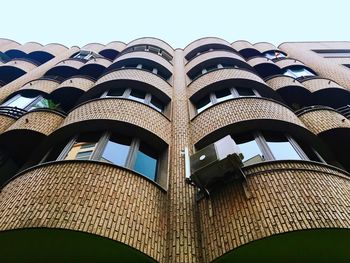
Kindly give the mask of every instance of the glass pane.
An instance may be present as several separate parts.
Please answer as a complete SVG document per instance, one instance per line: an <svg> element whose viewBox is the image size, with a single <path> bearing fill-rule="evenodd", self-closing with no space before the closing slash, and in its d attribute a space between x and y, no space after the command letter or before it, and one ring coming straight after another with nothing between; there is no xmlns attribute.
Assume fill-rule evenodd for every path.
<svg viewBox="0 0 350 263"><path fill-rule="evenodd" d="M231 89L221 89L223 90L215 91L215 95L217 100L217 102L219 102L227 100L231 98L233 98L233 96L230 90Z"/></svg>
<svg viewBox="0 0 350 263"><path fill-rule="evenodd" d="M164 104L159 100L153 96L152 97L150 102L150 106L151 106L157 110L157 111L162 112L164 111Z"/></svg>
<svg viewBox="0 0 350 263"><path fill-rule="evenodd" d="M98 141L100 138L100 134L96 133L86 133L80 135L64 159L67 160L73 160L77 159L82 160L86 160L90 159L96 146Z"/></svg>
<svg viewBox="0 0 350 263"><path fill-rule="evenodd" d="M126 161L130 148L131 143L131 139L120 135L111 135L107 144L103 152L101 160L110 163L115 164L121 166L125 166Z"/></svg>
<svg viewBox="0 0 350 263"><path fill-rule="evenodd" d="M41 108L46 108L56 110L60 109L60 105L57 103L56 103L50 99L41 98L41 99L36 102L35 104L31 105L29 109L27 110L31 110Z"/></svg>
<svg viewBox="0 0 350 263"><path fill-rule="evenodd" d="M292 145L284 135L277 133L265 133L264 136L265 139L276 160L300 160L301 158Z"/></svg>
<svg viewBox="0 0 350 263"><path fill-rule="evenodd" d="M142 91L134 89L131 92L131 93L129 97L130 99L144 103L145 101L146 93Z"/></svg>
<svg viewBox="0 0 350 263"><path fill-rule="evenodd" d="M106 96L109 97L119 97L123 96L125 89L126 88L114 88L112 89L111 89L108 91Z"/></svg>
<svg viewBox="0 0 350 263"><path fill-rule="evenodd" d="M37 98L37 96L32 97L28 97L20 95L16 95L14 98L9 100L9 102L5 102L4 105L4 106L15 107L23 109L25 108Z"/></svg>
<svg viewBox="0 0 350 263"><path fill-rule="evenodd" d="M263 159L262 157L263 155L259 147L252 134L245 134L243 135L233 136L233 138L236 143L239 147L244 157L243 162L244 162L254 157L260 159L259 157L261 157L261 161Z"/></svg>
<svg viewBox="0 0 350 263"><path fill-rule="evenodd" d="M158 155L152 149L145 145L145 144L141 143L139 150L137 153L136 158L135 164L133 169L149 178L149 179L154 180L156 179L157 166L158 160Z"/></svg>
<svg viewBox="0 0 350 263"><path fill-rule="evenodd" d="M211 103L209 96L207 96L203 98L196 103L197 114L201 112L212 105L212 101Z"/></svg>
<svg viewBox="0 0 350 263"><path fill-rule="evenodd" d="M248 96L256 96L253 90L249 88L236 88L237 92L238 92L239 96L243 97Z"/></svg>

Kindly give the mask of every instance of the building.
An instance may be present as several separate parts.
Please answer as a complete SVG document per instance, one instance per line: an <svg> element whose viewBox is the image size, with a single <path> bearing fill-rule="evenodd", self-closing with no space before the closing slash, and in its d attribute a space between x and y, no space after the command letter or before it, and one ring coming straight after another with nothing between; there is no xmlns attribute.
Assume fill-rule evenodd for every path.
<svg viewBox="0 0 350 263"><path fill-rule="evenodd" d="M269 43L229 42L221 39L208 37L194 41L183 49L174 49L162 40L151 38L140 38L129 43L113 42L106 45L92 43L81 48L50 44L45 46L32 42L23 45L7 39L0 40L0 184L0 242L3 260L7 262L68 262L72 261L101 262L250 262L260 261L279 262L346 262L350 255L347 243L350 237L350 159L347 153L350 137L350 42L283 43L278 48ZM223 175L200 191L188 179L185 150L193 154L227 136L231 136L243 154L243 177L210 173L214 177Z"/></svg>

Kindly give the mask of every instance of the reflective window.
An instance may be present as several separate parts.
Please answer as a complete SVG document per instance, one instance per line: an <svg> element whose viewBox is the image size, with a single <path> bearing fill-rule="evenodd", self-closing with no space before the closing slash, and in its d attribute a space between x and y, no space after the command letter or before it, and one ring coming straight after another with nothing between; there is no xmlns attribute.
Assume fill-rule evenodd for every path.
<svg viewBox="0 0 350 263"><path fill-rule="evenodd" d="M245 162L253 158L257 158L262 159L263 154L262 153L253 135L248 133L249 134L245 134L237 136L233 136L233 138L235 142L239 147L244 157L243 162Z"/></svg>
<svg viewBox="0 0 350 263"><path fill-rule="evenodd" d="M153 95L150 101L150 106L156 109L157 111L162 112L164 111L164 106L162 102L158 99L155 97Z"/></svg>
<svg viewBox="0 0 350 263"><path fill-rule="evenodd" d="M263 54L265 57L272 60L273 59L279 58L283 58L287 56L285 54L281 52L276 50L277 51L272 51L266 52Z"/></svg>
<svg viewBox="0 0 350 263"><path fill-rule="evenodd" d="M311 76L315 76L315 75L305 68L301 67L294 67L296 68L287 69L284 73L284 75L294 77L292 78L306 77Z"/></svg>
<svg viewBox="0 0 350 263"><path fill-rule="evenodd" d="M125 166L131 143L131 138L126 137L119 135L112 135L108 140L107 144L102 154L101 160L110 163L115 164L121 166Z"/></svg>
<svg viewBox="0 0 350 263"><path fill-rule="evenodd" d="M100 134L89 133L85 133L78 136L73 145L66 155L64 159L67 160L87 160L91 159L91 157L96 147L97 142L100 138Z"/></svg>
<svg viewBox="0 0 350 263"><path fill-rule="evenodd" d="M158 157L156 153L150 147L143 143L141 143L141 144L138 151L136 155L136 159L135 164L133 168L136 171L144 175L152 180L156 179Z"/></svg>
<svg viewBox="0 0 350 263"><path fill-rule="evenodd" d="M298 160L302 159L292 145L285 135L278 133L264 133L264 137L268 146L276 160Z"/></svg>
<svg viewBox="0 0 350 263"><path fill-rule="evenodd" d="M24 109L38 98L38 96L28 97L30 96L24 96L19 94L12 98L8 101L3 104L3 106L15 107L19 108Z"/></svg>

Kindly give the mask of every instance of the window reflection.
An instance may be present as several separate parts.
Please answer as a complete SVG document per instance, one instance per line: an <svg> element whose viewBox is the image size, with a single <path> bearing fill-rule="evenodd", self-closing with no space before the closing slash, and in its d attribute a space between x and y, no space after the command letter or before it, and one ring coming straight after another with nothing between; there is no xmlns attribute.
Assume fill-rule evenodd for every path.
<svg viewBox="0 0 350 263"><path fill-rule="evenodd" d="M81 134L75 141L73 145L69 151L68 152L64 159L67 160L90 160L95 149L100 136L99 134L89 133L84 133L86 134Z"/></svg>
<svg viewBox="0 0 350 263"><path fill-rule="evenodd" d="M135 164L133 169L138 172L146 176L152 180L156 180L157 166L157 162L158 157L154 150L150 148L150 147L143 143L141 143L140 147L137 153L136 158Z"/></svg>
<svg viewBox="0 0 350 263"><path fill-rule="evenodd" d="M105 148L102 154L102 156L101 160L106 162L111 163L122 166L125 166L127 158L131 143L131 139L120 135L116 136L117 135L112 135L109 139Z"/></svg>
<svg viewBox="0 0 350 263"><path fill-rule="evenodd" d="M259 158L259 156L261 160L263 155L253 135L251 134L243 134L245 135L235 136L233 138L234 140L239 147L242 152L244 157L242 161L244 162L248 161L253 158Z"/></svg>
<svg viewBox="0 0 350 263"><path fill-rule="evenodd" d="M284 135L276 133L265 133L264 136L268 146L270 149L273 155L276 160L300 160L301 158L297 152L289 141Z"/></svg>

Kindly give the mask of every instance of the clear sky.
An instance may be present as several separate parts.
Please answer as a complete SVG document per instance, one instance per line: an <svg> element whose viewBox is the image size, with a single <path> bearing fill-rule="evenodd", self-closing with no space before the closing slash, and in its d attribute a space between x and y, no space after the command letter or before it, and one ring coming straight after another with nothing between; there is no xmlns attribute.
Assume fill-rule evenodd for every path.
<svg viewBox="0 0 350 263"><path fill-rule="evenodd" d="M1 6L1 16L0 37L13 39L21 43L35 41L44 44L56 42L69 46L77 45L82 46L91 42L107 43L116 40L127 42L143 36L151 36L163 39L175 48L182 48L194 40L206 36L215 36L223 38L230 42L241 39L247 40L253 43L263 41L279 44L286 41L350 40L350 23L349 19L350 1L346 0L319 1L313 0L267 0L263 1L237 0L201 0L180 0L176 1L164 0L122 0L100 0L96 1L66 0L55 1L31 0L26 1L6 0L0 0Z"/></svg>

